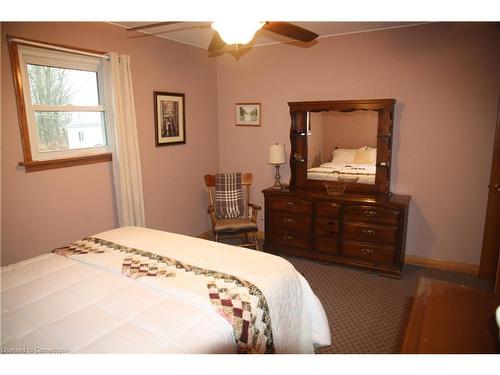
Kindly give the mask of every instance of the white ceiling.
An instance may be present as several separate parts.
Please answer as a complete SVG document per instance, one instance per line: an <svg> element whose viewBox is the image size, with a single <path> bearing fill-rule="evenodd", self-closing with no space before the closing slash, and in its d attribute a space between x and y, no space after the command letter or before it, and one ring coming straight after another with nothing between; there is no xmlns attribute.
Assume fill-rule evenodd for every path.
<svg viewBox="0 0 500 375"><path fill-rule="evenodd" d="M145 34L149 34L205 49L209 46L212 35L211 22L183 22L170 25L151 28L140 32L134 31L130 31L130 36L135 38L146 37ZM347 34L380 30L392 28L406 27L423 24L414 22L293 22L294 24L319 34L319 38ZM260 30L254 40L253 47L278 43L292 42L293 40L265 30ZM155 22L112 22L113 24L127 28L154 23Z"/></svg>

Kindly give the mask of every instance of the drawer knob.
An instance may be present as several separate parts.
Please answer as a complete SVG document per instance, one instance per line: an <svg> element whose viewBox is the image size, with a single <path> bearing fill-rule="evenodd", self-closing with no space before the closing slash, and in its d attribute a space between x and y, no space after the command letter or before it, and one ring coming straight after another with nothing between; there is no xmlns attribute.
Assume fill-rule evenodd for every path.
<svg viewBox="0 0 500 375"><path fill-rule="evenodd" d="M287 224L293 224L294 222L294 220L290 218L286 218L282 220Z"/></svg>
<svg viewBox="0 0 500 375"><path fill-rule="evenodd" d="M375 210L365 210L363 213L365 216L370 217L376 216L376 214L377 214Z"/></svg>
<svg viewBox="0 0 500 375"><path fill-rule="evenodd" d="M373 235L375 234L375 230L371 229L368 229L366 228L362 230L362 233L366 235Z"/></svg>
<svg viewBox="0 0 500 375"><path fill-rule="evenodd" d="M288 201L287 204L288 207L293 207L294 206L294 202Z"/></svg>
<svg viewBox="0 0 500 375"><path fill-rule="evenodd" d="M374 252L372 249L366 248L362 248L361 251L363 254L367 254L371 255L375 253Z"/></svg>
<svg viewBox="0 0 500 375"><path fill-rule="evenodd" d="M294 238L291 236L287 235L283 235L283 239L286 240L291 240Z"/></svg>

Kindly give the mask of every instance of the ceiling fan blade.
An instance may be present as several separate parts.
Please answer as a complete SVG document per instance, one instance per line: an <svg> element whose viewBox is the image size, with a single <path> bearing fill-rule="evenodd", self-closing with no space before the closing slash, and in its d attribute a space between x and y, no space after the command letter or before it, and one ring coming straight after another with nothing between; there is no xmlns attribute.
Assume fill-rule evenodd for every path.
<svg viewBox="0 0 500 375"><path fill-rule="evenodd" d="M208 48L208 51L211 52L217 51L223 49L226 45L226 44L222 39L219 34L215 31L214 30L213 35L210 44Z"/></svg>
<svg viewBox="0 0 500 375"><path fill-rule="evenodd" d="M138 26L125 29L128 31L144 30L147 29L161 26L165 26L173 24L181 23L181 21L169 21L165 22L160 22L142 25L143 26Z"/></svg>
<svg viewBox="0 0 500 375"><path fill-rule="evenodd" d="M266 22L262 29L273 32L280 35L301 41L305 42L309 42L317 38L318 34L295 25L287 22Z"/></svg>

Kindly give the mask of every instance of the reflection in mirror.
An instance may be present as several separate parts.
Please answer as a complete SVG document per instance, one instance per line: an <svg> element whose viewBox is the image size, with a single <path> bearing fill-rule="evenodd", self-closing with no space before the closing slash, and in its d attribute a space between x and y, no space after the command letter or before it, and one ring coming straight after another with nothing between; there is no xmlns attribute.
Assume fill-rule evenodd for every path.
<svg viewBox="0 0 500 375"><path fill-rule="evenodd" d="M351 112L309 112L309 121L307 141L308 153L307 179L316 180L331 180L335 181L343 179L363 184L375 184L378 120L378 113L374 111L363 111L359 110Z"/></svg>

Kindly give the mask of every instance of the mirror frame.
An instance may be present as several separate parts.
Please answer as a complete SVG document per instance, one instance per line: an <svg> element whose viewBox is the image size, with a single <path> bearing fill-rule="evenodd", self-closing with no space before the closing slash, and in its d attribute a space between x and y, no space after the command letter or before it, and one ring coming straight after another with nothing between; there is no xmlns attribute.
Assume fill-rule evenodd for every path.
<svg viewBox="0 0 500 375"><path fill-rule="evenodd" d="M312 188L326 190L323 181L307 179L307 158L308 153L307 136L309 116L309 112L320 112L329 111L350 112L360 110L378 111L377 152L375 185L352 183L347 185L346 192L367 194L390 195L390 184L393 128L395 99L369 99L367 100L343 100L323 101L289 102L291 119L290 138L291 143L290 162L291 175L289 184L290 188Z"/></svg>

